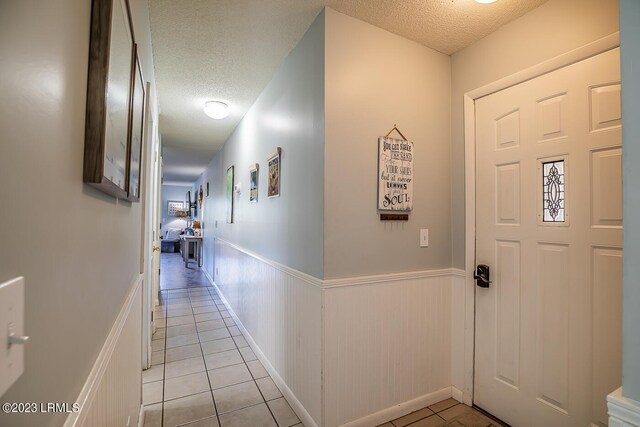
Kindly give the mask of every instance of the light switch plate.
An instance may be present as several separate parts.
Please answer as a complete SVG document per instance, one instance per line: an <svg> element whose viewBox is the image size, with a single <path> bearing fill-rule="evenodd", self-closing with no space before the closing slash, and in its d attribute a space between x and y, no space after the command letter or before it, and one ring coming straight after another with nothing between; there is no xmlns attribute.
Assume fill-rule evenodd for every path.
<svg viewBox="0 0 640 427"><path fill-rule="evenodd" d="M0 396L2 396L7 390L22 374L24 370L24 345L18 344L8 345L9 341L9 326L11 325L13 332L16 336L20 336L24 335L24 277L18 277L0 285Z"/></svg>
<svg viewBox="0 0 640 427"><path fill-rule="evenodd" d="M420 232L420 247L428 247L429 245L429 230L427 229L421 229Z"/></svg>

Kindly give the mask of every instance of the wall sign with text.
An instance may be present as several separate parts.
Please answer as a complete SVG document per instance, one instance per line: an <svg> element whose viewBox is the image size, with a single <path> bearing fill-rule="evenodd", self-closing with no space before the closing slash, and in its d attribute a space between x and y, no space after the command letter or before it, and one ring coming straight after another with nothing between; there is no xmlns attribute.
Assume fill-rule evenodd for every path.
<svg viewBox="0 0 640 427"><path fill-rule="evenodd" d="M413 207L413 166L414 144L405 140L386 137L379 137L378 158L378 209L388 211L411 211Z"/></svg>

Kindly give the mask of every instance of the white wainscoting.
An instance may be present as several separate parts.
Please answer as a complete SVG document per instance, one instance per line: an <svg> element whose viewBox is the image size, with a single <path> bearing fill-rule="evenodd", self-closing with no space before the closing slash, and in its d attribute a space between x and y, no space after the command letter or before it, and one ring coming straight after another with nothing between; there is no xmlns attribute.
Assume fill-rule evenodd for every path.
<svg viewBox="0 0 640 427"><path fill-rule="evenodd" d="M472 390L471 385L467 384L467 377L465 373L466 350L473 354L473 336L469 344L465 332L467 329L466 325L467 315L474 316L474 307L473 300L467 301L467 294L466 289L467 283L465 271L463 270L454 269L451 276L451 292L452 296L451 303L451 381L453 388L453 397L467 404L471 405L471 396ZM473 334L473 328L470 327L471 333Z"/></svg>
<svg viewBox="0 0 640 427"><path fill-rule="evenodd" d="M324 281L324 362L324 417L326 426L350 425L367 426L380 424L451 396L451 269L446 269Z"/></svg>
<svg viewBox="0 0 640 427"><path fill-rule="evenodd" d="M77 400L81 407L80 411L69 415L64 425L66 427L92 427L137 425L142 401L141 395L142 387L141 365L142 357L142 332L141 328L142 314L142 274L134 282L99 355Z"/></svg>
<svg viewBox="0 0 640 427"><path fill-rule="evenodd" d="M271 372L275 382L282 380L315 423L321 427L321 323L322 293L320 280L261 257L227 242L215 239L215 283L233 312L254 343L257 356L261 353L279 378ZM310 420L305 421L301 408L294 408L306 426Z"/></svg>
<svg viewBox="0 0 640 427"><path fill-rule="evenodd" d="M453 377L461 378L463 356L453 357L452 352L464 352L464 306L460 309L453 303L454 281L464 297L464 271L453 269L435 270L327 280L320 280L282 265L223 240L215 239L215 283L241 329L247 333L250 344L305 424L327 427L346 425L351 427L377 425L452 396L461 399L463 384L453 383Z"/></svg>

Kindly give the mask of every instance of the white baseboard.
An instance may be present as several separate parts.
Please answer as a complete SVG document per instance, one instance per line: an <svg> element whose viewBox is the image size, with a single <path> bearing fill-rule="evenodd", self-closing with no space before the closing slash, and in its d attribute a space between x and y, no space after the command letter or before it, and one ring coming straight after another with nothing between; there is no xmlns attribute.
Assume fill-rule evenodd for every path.
<svg viewBox="0 0 640 427"><path fill-rule="evenodd" d="M451 388L451 397L459 402L464 403L464 395L462 391L457 388L453 386Z"/></svg>
<svg viewBox="0 0 640 427"><path fill-rule="evenodd" d="M367 427L376 426L385 423L446 399L452 396L452 387L447 387L442 389L394 406L382 410L359 419L351 421L342 425L341 427Z"/></svg>
<svg viewBox="0 0 640 427"><path fill-rule="evenodd" d="M131 286L121 309L76 401L80 404L80 410L76 413L69 413L63 427L72 427L88 425L125 425L127 421L134 418L142 401L141 390L141 365L142 357L141 348L142 286L143 276L139 275Z"/></svg>
<svg viewBox="0 0 640 427"><path fill-rule="evenodd" d="M607 396L609 419L609 427L640 427L640 402L623 397L621 387Z"/></svg>
<svg viewBox="0 0 640 427"><path fill-rule="evenodd" d="M205 269L204 271L206 276L218 292L227 309L258 359L265 368L280 391L305 426L310 427L318 427L318 425L295 395L290 389L278 373L271 364L242 323L214 281Z"/></svg>

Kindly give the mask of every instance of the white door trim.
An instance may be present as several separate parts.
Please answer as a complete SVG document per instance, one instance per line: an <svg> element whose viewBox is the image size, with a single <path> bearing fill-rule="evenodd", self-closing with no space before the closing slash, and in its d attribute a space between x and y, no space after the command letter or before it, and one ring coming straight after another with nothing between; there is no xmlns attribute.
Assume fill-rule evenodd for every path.
<svg viewBox="0 0 640 427"><path fill-rule="evenodd" d="M473 401L475 314L475 286L473 275L475 269L476 207L475 187L476 183L475 158L476 147L475 130L475 101L480 98L591 57L619 47L620 43L619 31L573 50L468 92L464 96L465 181L465 270L466 274L464 303L465 307L464 335L464 382L463 397L464 403L471 405Z"/></svg>

